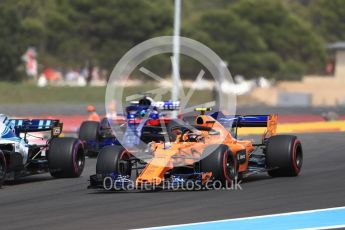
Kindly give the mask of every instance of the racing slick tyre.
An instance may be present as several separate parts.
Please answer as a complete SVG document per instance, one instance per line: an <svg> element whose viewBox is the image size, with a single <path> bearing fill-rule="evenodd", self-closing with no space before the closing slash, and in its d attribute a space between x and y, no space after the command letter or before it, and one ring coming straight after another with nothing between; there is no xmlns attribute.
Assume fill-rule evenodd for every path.
<svg viewBox="0 0 345 230"><path fill-rule="evenodd" d="M300 172L303 162L303 152L301 143L296 136L288 135L278 135L269 138L267 143L266 152L266 165L268 169L273 169L268 171L268 174L273 177L278 177L297 176Z"/></svg>
<svg viewBox="0 0 345 230"><path fill-rule="evenodd" d="M79 177L83 171L85 163L85 159L84 150L82 142L78 139L70 137L66 137L64 138L54 138L50 141L49 148L47 156L48 160L48 165L50 173L53 177L60 178L66 178Z"/></svg>
<svg viewBox="0 0 345 230"><path fill-rule="evenodd" d="M100 122L94 121L83 121L81 125L79 131L79 139L88 141L89 140L94 140L94 141L98 140L99 136L100 124Z"/></svg>
<svg viewBox="0 0 345 230"><path fill-rule="evenodd" d="M79 131L79 139L83 141L92 141L96 142L99 140L100 130L100 126L101 126L100 122L94 121L84 121L81 125ZM97 156L98 152L93 151L91 150L87 150L86 148L86 155L93 157Z"/></svg>
<svg viewBox="0 0 345 230"><path fill-rule="evenodd" d="M115 145L111 145L113 146L106 146L102 148L97 158L96 169L96 173L99 174L116 173L120 175L124 176L128 175L130 177L132 168L129 159L131 156L129 152L124 148L121 146Z"/></svg>
<svg viewBox="0 0 345 230"><path fill-rule="evenodd" d="M6 160L2 151L0 149L0 188L1 188L6 177Z"/></svg>
<svg viewBox="0 0 345 230"><path fill-rule="evenodd" d="M213 175L214 180L221 182L222 186L230 185L237 179L238 175L238 165L237 160L232 154L228 146L224 145L209 145L204 149L203 154L208 155L200 161L201 166L201 172L212 172L212 177Z"/></svg>

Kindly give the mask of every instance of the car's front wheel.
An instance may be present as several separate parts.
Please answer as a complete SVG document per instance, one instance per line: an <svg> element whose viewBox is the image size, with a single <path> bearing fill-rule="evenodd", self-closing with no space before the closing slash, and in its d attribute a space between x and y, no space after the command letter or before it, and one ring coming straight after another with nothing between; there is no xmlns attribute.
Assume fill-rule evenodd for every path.
<svg viewBox="0 0 345 230"><path fill-rule="evenodd" d="M106 146L102 148L98 156L96 166L96 173L98 174L102 174L115 173L124 176L130 176L131 174L131 164L129 160L131 156L131 155L126 149L121 146L115 145L111 145L113 146Z"/></svg>
<svg viewBox="0 0 345 230"><path fill-rule="evenodd" d="M209 145L204 149L203 154L204 158L201 161L201 172L212 172L212 177L213 175L214 180L219 181L223 186L230 185L237 179L238 175L238 166L237 159L233 155L231 151L227 145Z"/></svg>

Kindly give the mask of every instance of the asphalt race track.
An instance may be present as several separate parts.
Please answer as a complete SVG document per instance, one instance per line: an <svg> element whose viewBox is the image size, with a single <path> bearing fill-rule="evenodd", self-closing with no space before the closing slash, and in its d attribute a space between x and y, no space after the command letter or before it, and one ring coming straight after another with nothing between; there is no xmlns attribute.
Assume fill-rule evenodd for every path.
<svg viewBox="0 0 345 230"><path fill-rule="evenodd" d="M123 192L119 193L99 192L86 189L88 176L94 173L96 159L87 159L86 169L81 178L73 179L53 179L47 174L24 178L14 183L6 184L0 191L0 229L93 229L118 229L148 227L242 217L315 209L345 206L345 133L330 133L328 134L304 134L299 135L304 147L304 166L300 177L294 178L280 178L272 179L265 175L258 175L243 183L241 191L153 192Z"/></svg>

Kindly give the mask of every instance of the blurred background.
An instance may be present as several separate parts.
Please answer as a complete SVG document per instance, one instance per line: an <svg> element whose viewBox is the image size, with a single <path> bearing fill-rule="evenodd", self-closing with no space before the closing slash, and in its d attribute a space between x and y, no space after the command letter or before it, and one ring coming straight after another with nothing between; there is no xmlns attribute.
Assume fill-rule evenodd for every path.
<svg viewBox="0 0 345 230"><path fill-rule="evenodd" d="M344 118L345 110L345 1L339 0L183 0L181 10L181 35L201 42L213 49L225 62L219 64L230 71L236 82L228 84L228 89L238 95L238 113L279 113L283 115L282 121L320 120L338 120ZM73 0L0 0L0 112L14 116L59 115L87 116L86 105L93 104L99 114L105 114L104 101L106 83L115 64L128 50L141 42L153 37L173 34L174 14L174 1L150 0ZM145 63L146 68L167 80L164 84L171 85L171 63L169 58L154 57ZM199 64L181 55L181 75L187 88L192 84L200 70ZM126 84L136 93L152 83L139 73L134 71L133 76ZM206 75L203 81L197 88L196 95L213 96L212 78Z"/></svg>

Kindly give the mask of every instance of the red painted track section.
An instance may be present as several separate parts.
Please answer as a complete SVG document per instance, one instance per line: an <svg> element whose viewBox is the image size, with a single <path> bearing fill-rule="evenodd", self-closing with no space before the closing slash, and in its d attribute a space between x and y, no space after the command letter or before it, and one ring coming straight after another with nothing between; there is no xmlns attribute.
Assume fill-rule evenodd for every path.
<svg viewBox="0 0 345 230"><path fill-rule="evenodd" d="M317 122L324 121L323 117L319 115L307 114L299 114L297 115L278 115L278 119L279 123L295 123L312 122Z"/></svg>

